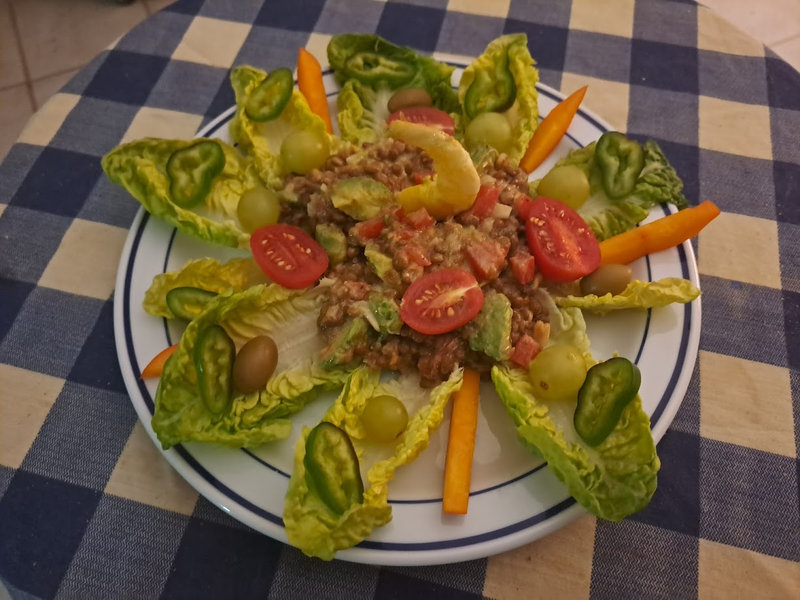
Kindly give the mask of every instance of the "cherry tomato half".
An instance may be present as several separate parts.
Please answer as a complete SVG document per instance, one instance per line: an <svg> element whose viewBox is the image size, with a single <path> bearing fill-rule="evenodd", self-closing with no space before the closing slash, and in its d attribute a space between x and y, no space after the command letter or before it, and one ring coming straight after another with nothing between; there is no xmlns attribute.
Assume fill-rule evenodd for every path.
<svg viewBox="0 0 800 600"><path fill-rule="evenodd" d="M600 251L599 244L591 229L581 217L571 208L562 202L541 196L526 206L526 234L528 245L535 258L536 266L546 279L556 282L573 281L594 271L600 265Z"/></svg>
<svg viewBox="0 0 800 600"><path fill-rule="evenodd" d="M329 258L324 249L313 239L302 230L294 226L283 224L262 226L251 235L250 245L255 259L262 271L273 281L287 288L298 289L310 286L317 281L328 268Z"/></svg>
<svg viewBox="0 0 800 600"><path fill-rule="evenodd" d="M404 323L419 333L434 335L449 332L467 323L477 315L483 304L484 296L474 276L470 273L461 269L452 268L435 271L421 277L412 283L404 293L400 309L400 316Z"/></svg>
<svg viewBox="0 0 800 600"><path fill-rule="evenodd" d="M455 125L453 118L447 113L443 111L432 107L422 106L401 109L391 114L387 120L387 124L395 120L399 120L426 125L437 128L450 135L454 135Z"/></svg>

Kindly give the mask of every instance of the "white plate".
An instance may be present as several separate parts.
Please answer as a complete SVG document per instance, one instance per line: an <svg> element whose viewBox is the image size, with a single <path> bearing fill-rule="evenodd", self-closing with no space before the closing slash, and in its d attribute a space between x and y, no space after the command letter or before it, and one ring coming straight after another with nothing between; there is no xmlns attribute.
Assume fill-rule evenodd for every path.
<svg viewBox="0 0 800 600"><path fill-rule="evenodd" d="M449 415L418 460L399 470L389 493L394 519L356 547L337 553L342 560L385 565L414 565L448 563L484 557L514 548L553 532L585 512L540 460L535 459L518 444L513 427L490 384L484 383L468 515L448 517L441 512L441 485ZM114 321L117 350L123 377L135 409L155 444L161 448L150 425L157 382L138 378L142 369L159 351L176 342L180 332L165 320L146 315L141 302L155 275L181 267L189 259L207 256L223 259L245 253L213 246L185 236L141 210L133 222L121 259L115 292ZM292 437L254 450L237 450L209 444L187 443L162 453L180 474L206 498L238 520L271 537L287 542L281 515L297 437L302 425L315 425L329 404L321 398L295 417ZM684 397L697 355L700 327L700 300L684 305L675 305L652 311L623 311L600 318L586 317L594 357L605 360L615 352L634 359L642 373L641 395L656 441L662 437ZM686 277L699 286L697 268L690 243L643 259L633 265L635 278L653 280L665 277ZM541 177L565 152L592 142L610 127L590 112L581 108L561 144L532 177ZM233 107L203 129L200 135L230 140L226 125L233 113ZM545 85L538 85L540 114L546 115L563 96ZM324 80L328 91L337 89L330 72ZM668 214L666 208L654 208L650 220ZM329 103L335 115L335 91L330 94Z"/></svg>

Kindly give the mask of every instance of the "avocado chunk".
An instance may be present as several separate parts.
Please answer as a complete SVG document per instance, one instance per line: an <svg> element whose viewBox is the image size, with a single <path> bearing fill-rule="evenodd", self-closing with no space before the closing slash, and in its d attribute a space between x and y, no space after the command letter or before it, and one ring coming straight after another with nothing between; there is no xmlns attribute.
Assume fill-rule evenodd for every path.
<svg viewBox="0 0 800 600"><path fill-rule="evenodd" d="M364 318L358 317L343 326L332 341L322 352L320 357L323 370L334 370L338 368L351 366L355 359L355 351L359 345L368 341L368 334L370 327Z"/></svg>
<svg viewBox="0 0 800 600"><path fill-rule="evenodd" d="M328 255L332 265L339 264L345 260L347 253L347 246L346 237L343 231L335 225L324 223L316 225L315 232L316 241L323 247Z"/></svg>
<svg viewBox="0 0 800 600"><path fill-rule="evenodd" d="M378 216L387 205L392 202L393 196L391 190L383 184L368 177L354 177L341 180L334 184L331 194L331 202L334 207L357 220L362 221Z"/></svg>
<svg viewBox="0 0 800 600"><path fill-rule="evenodd" d="M399 334L403 325L399 311L399 307L394 299L378 294L373 294L368 299L368 306L377 323L379 333L384 334Z"/></svg>
<svg viewBox="0 0 800 600"><path fill-rule="evenodd" d="M394 270L393 261L389 256L379 251L374 243L369 242L365 247L364 254L377 276L384 281L387 281L387 276Z"/></svg>
<svg viewBox="0 0 800 600"><path fill-rule="evenodd" d="M470 324L469 344L471 349L485 354L491 358L498 361L507 360L511 354L511 345L510 340L511 332L512 310L509 299L503 294L496 292L486 292L484 303L479 313Z"/></svg>

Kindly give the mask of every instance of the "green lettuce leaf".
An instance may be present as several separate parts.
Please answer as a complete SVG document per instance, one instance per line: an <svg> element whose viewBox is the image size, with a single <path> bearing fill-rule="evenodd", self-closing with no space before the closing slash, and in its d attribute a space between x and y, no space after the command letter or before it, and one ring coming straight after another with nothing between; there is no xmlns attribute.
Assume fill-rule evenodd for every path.
<svg viewBox="0 0 800 600"><path fill-rule="evenodd" d="M205 241L231 247L248 248L250 235L239 224L236 212L240 195L258 183L258 175L251 161L239 154L235 148L219 140L212 140L219 144L225 154L226 162L223 172L214 179L207 197L200 205L189 208L183 208L174 202L170 193L170 182L165 168L172 152L195 144L197 140L172 140L153 138L145 138L117 147L103 157L101 164L106 175L112 182L125 188L148 212L172 225L182 232Z"/></svg>
<svg viewBox="0 0 800 600"><path fill-rule="evenodd" d="M314 290L292 291L275 284L261 284L231 295L223 294L212 300L206 310L190 323L183 334L178 348L166 363L158 388L152 426L165 449L179 443L190 441L214 442L236 447L250 447L287 436L291 429L290 416L302 409L321 392L340 388L349 374L343 370L323 371L315 360L325 343L317 331L318 294ZM193 353L199 333L212 324L221 325L239 348L248 340L258 335L267 334L273 338L279 350L278 366L264 389L248 394L235 394L228 409L219 417L207 409L200 396Z"/></svg>
<svg viewBox="0 0 800 600"><path fill-rule="evenodd" d="M254 158L261 179L271 188L280 189L288 172L280 156L281 143L289 134L300 130L311 131L327 138L332 153L337 152L341 145L339 139L327 133L323 120L311 111L305 98L299 90L295 88L288 103L278 118L263 122L255 122L246 115L245 107L249 96L267 76L267 71L244 65L235 67L231 72L230 77L236 100L236 111L229 125L229 131L232 139L246 152Z"/></svg>
<svg viewBox="0 0 800 600"><path fill-rule="evenodd" d="M492 370L492 379L500 399L514 422L517 433L522 443L547 461L549 467L577 501L594 515L607 520L618 521L644 508L649 502L656 488L660 464L650 429L649 417L644 411L638 396L625 408L615 429L602 443L594 447L587 446L573 428L574 402L546 402L536 397L534 388L525 371L505 366L495 366ZM590 353L585 321L578 308L563 308L551 314L551 344L573 344L582 351L588 366L595 362Z"/></svg>
<svg viewBox="0 0 800 600"><path fill-rule="evenodd" d="M526 34L509 34L500 37L490 43L482 54L465 69L460 81L458 89L459 102L463 106L468 89L475 79L478 72L493 74L499 61L507 57L509 70L516 86L516 98L512 106L504 113L512 127L512 145L506 152L513 164L517 164L524 154L537 127L539 114L536 84L539 78L534 60L529 53ZM470 121L465 111L461 112L457 133L460 137Z"/></svg>
<svg viewBox="0 0 800 600"><path fill-rule="evenodd" d="M592 229L599 241L603 240L633 228L637 224L647 217L652 207L661 203L671 203L679 209L686 208L688 203L682 191L684 185L656 142L649 140L642 146L644 157L644 166L631 193L618 199L609 198L604 190L594 163L595 142L591 143L584 148L571 151L567 156L558 161L556 166L567 165L574 165L582 169L590 180L590 197L577 211ZM539 182L533 182L531 187L534 191Z"/></svg>
<svg viewBox="0 0 800 600"><path fill-rule="evenodd" d="M332 37L327 49L329 62L341 87L337 101L339 130L344 139L357 145L378 140L386 132L386 120L389 116L387 104L394 92L403 88L425 88L431 96L434 106L448 113L459 112L458 98L450 83L454 67L419 54L411 49L395 45L376 35L358 34L339 34ZM377 74L365 67L379 62L390 63L394 66L383 74Z"/></svg>
<svg viewBox="0 0 800 600"><path fill-rule="evenodd" d="M645 309L661 307L673 303L687 303L692 301L700 295L700 291L690 281L679 278L664 278L657 281L649 282L636 280L629 283L624 291L616 295L609 293L602 296L593 295L556 297L554 302L560 307L576 307L597 314L604 314L613 310L628 309Z"/></svg>
<svg viewBox="0 0 800 600"><path fill-rule="evenodd" d="M257 284L266 283L267 279L252 258L235 258L223 263L210 257L206 257L189 261L178 271L160 274L155 276L151 285L145 293L143 308L148 314L159 317L175 318L166 303L166 295L170 290L180 287L194 287L222 294L228 294L242 291Z"/></svg>
<svg viewBox="0 0 800 600"><path fill-rule="evenodd" d="M348 433L358 454L365 485L363 501L339 515L330 510L308 484L304 462L306 440L311 429L306 427L297 444L293 469L285 502L283 518L289 542L310 556L331 560L337 551L350 547L362 541L376 528L390 522L392 513L388 500L388 486L397 468L414 460L428 444L431 435L441 424L445 407L451 395L461 386L463 371L458 369L444 382L431 390L423 390L417 385L416 377L408 376L381 383L379 372L362 367L353 372L339 397L325 415L324 420L337 425ZM366 441L360 418L368 399L379 394L390 394L402 400L406 405L409 415L409 425L395 444L372 444Z"/></svg>

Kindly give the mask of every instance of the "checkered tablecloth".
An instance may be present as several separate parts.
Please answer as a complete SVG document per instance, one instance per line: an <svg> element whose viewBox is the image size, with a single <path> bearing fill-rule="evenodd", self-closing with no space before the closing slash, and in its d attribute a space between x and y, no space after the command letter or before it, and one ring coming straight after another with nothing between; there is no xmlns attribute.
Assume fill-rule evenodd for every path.
<svg viewBox="0 0 800 600"><path fill-rule="evenodd" d="M182 0L144 22L95 59L34 116L0 167L0 581L13 598L527 598L800 598L800 193L800 73L707 9L690 2L614 0L537 1L439 0L434 2L357 0L265 1ZM583 517L546 538L501 555L448 566L392 568L313 560L236 522L200 496L167 465L138 422L121 377L114 345L113 290L121 250L138 204L102 176L99 157L121 142L147 136L187 138L234 102L227 76L232 65L246 63L269 69L295 63L297 47L305 46L321 59L331 34L370 31L427 53L474 56L492 39L506 32L526 32L543 82L566 93L589 83L584 105L633 137L656 139L682 176L691 205L711 199L724 211L695 241L703 295L703 321L699 356L686 399L658 448L663 465L651 506L618 525Z"/></svg>

